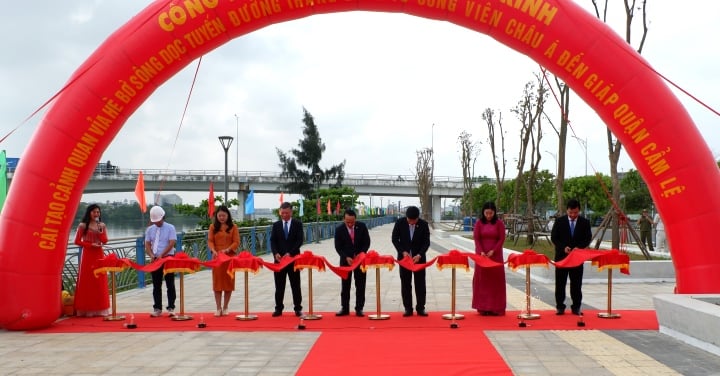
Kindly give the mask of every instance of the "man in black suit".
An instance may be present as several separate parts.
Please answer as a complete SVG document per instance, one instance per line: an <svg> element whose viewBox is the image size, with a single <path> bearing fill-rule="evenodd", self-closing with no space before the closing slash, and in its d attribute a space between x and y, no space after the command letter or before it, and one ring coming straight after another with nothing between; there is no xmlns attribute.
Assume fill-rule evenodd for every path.
<svg viewBox="0 0 720 376"><path fill-rule="evenodd" d="M334 242L336 251L340 257L340 266L348 266L352 264L354 257L361 253L368 251L370 246L370 239L369 232L366 225L362 222L356 222L356 213L351 209L346 209L344 213L344 224L339 225L336 229L335 233ZM365 299L366 274L358 267L345 279L341 279L341 308L336 314L336 316L345 316L349 314L350 291L352 279L354 278L356 291L355 310L356 316L363 317L364 313L363 311Z"/></svg>
<svg viewBox="0 0 720 376"><path fill-rule="evenodd" d="M279 213L281 220L275 222L272 227L270 239L271 247L275 263L279 263L279 261L284 255L295 256L299 255L301 246L304 242L304 235L302 221L292 217L293 211L292 205L288 202L284 202L280 207ZM283 302L286 283L286 276L289 281L292 293L295 316L302 316L302 298L300 278L300 271L294 271L294 262L279 271L274 273L275 291L275 309L272 315L274 317L281 316L284 308Z"/></svg>
<svg viewBox="0 0 720 376"><path fill-rule="evenodd" d="M592 237L590 221L584 217L579 217L580 204L578 200L572 199L567 202L567 214L555 220L551 232L551 240L555 247L555 256L554 261L560 261L566 258L569 253L576 249L585 249L589 247ZM570 282L570 293L572 301L571 309L573 314L581 315L583 265L571 268L555 268L556 281L555 286L555 292L557 315L563 315L565 311L566 285L569 276Z"/></svg>
<svg viewBox="0 0 720 376"><path fill-rule="evenodd" d="M426 263L426 253L430 245L430 232L428 222L419 218L420 210L414 206L409 206L406 211L406 216L396 221L392 233L392 242L398 253L397 260L407 257L411 257L415 263ZM428 316L425 310L426 296L426 274L424 269L419 271L413 272L402 267L399 268L401 283L401 292L404 309L403 317L412 316L413 312L412 287L412 282L413 276L415 283L415 293L417 301L416 309L418 316Z"/></svg>

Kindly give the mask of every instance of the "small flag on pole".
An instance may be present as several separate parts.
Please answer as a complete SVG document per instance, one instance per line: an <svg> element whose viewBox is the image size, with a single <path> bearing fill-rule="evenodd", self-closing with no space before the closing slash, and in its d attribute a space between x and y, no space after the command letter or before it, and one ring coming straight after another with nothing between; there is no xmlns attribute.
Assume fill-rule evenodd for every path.
<svg viewBox="0 0 720 376"><path fill-rule="evenodd" d="M143 173L141 170L138 175L138 178L135 189L135 193L141 212L144 213L147 211L147 207L145 195L145 187L144 182Z"/></svg>
<svg viewBox="0 0 720 376"><path fill-rule="evenodd" d="M284 194L285 193L281 192L279 198L279 202L281 206L284 202Z"/></svg>
<svg viewBox="0 0 720 376"><path fill-rule="evenodd" d="M215 202L214 189L213 182L210 182L209 194L208 199L208 216L213 219L215 208Z"/></svg>
<svg viewBox="0 0 720 376"><path fill-rule="evenodd" d="M341 210L341 205L339 199L336 205L336 214L339 215Z"/></svg>
<svg viewBox="0 0 720 376"><path fill-rule="evenodd" d="M316 202L317 215L320 215L321 213L321 205L319 197Z"/></svg>
<svg viewBox="0 0 720 376"><path fill-rule="evenodd" d="M245 201L245 214L248 215L254 214L254 190L251 190L247 197Z"/></svg>
<svg viewBox="0 0 720 376"><path fill-rule="evenodd" d="M327 214L330 215L332 214L331 207L331 201L332 200L328 199L327 206Z"/></svg>
<svg viewBox="0 0 720 376"><path fill-rule="evenodd" d="M298 198L299 208L299 216L302 217L304 216L304 201L301 197L299 200Z"/></svg>

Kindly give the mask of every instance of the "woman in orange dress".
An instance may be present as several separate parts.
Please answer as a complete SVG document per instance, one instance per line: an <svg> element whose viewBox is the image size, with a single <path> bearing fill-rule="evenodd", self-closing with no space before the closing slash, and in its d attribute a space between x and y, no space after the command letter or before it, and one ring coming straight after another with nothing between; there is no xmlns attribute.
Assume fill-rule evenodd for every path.
<svg viewBox="0 0 720 376"><path fill-rule="evenodd" d="M74 242L77 245L82 247L81 252L80 269L75 292L74 303L75 315L80 316L90 317L110 315L110 309L107 274L103 273L95 277L94 270L96 262L105 256L102 245L108 242L106 225L100 221L101 211L98 204L90 204L87 209L77 229Z"/></svg>
<svg viewBox="0 0 720 376"><path fill-rule="evenodd" d="M223 205L218 207L215 213L213 222L210 226L208 232L208 246L213 255L213 259L217 258L219 253L223 253L231 257L236 255L236 250L239 244L239 233L238 228L233 221L230 213L227 207ZM213 268L212 273L214 294L216 305L216 311L215 316L224 316L228 315L228 306L232 293L235 289L235 280L227 272L228 262L224 262L221 266Z"/></svg>

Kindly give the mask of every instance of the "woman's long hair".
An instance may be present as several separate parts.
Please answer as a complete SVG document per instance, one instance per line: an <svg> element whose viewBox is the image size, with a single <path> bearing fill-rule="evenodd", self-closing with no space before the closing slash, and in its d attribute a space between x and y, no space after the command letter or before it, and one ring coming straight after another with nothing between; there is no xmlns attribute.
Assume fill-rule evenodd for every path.
<svg viewBox="0 0 720 376"><path fill-rule="evenodd" d="M215 212L213 224L214 226L214 232L216 233L220 231L222 224L217 217L220 212L224 212L228 215L227 224L228 226L226 230L227 233L230 233L235 224L234 223L231 215L229 209L224 205L220 205L222 206L217 207Z"/></svg>
<svg viewBox="0 0 720 376"><path fill-rule="evenodd" d="M88 228L89 230L89 225L91 214L92 211L96 209L100 210L102 214L102 212L98 204L92 204L87 207L85 212L80 222L85 224L83 235L87 234ZM100 220L100 218L97 219Z"/></svg>
<svg viewBox="0 0 720 376"><path fill-rule="evenodd" d="M484 224L488 223L488 222L483 212L487 209L491 209L493 212L493 216L489 223L494 224L496 223L498 219L496 206L495 206L494 202L485 202L482 207L480 214L480 221Z"/></svg>

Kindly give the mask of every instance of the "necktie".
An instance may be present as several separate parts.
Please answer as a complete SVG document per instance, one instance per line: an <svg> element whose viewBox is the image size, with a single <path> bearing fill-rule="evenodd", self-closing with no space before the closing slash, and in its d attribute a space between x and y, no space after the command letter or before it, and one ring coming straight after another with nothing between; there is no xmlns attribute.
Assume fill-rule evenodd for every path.
<svg viewBox="0 0 720 376"><path fill-rule="evenodd" d="M160 229L161 228L156 226L156 230L153 242L153 253L155 256L159 256L158 253L159 247Z"/></svg>
<svg viewBox="0 0 720 376"><path fill-rule="evenodd" d="M288 223L286 220L284 223L284 235L286 240L287 240L289 231L288 224Z"/></svg>
<svg viewBox="0 0 720 376"><path fill-rule="evenodd" d="M414 233L415 225L410 225L410 240L412 240L414 235Z"/></svg>
<svg viewBox="0 0 720 376"><path fill-rule="evenodd" d="M351 241L354 245L354 228L348 228L350 237L351 239Z"/></svg>
<svg viewBox="0 0 720 376"><path fill-rule="evenodd" d="M571 220L570 224L571 236L574 236L575 222L575 220Z"/></svg>

